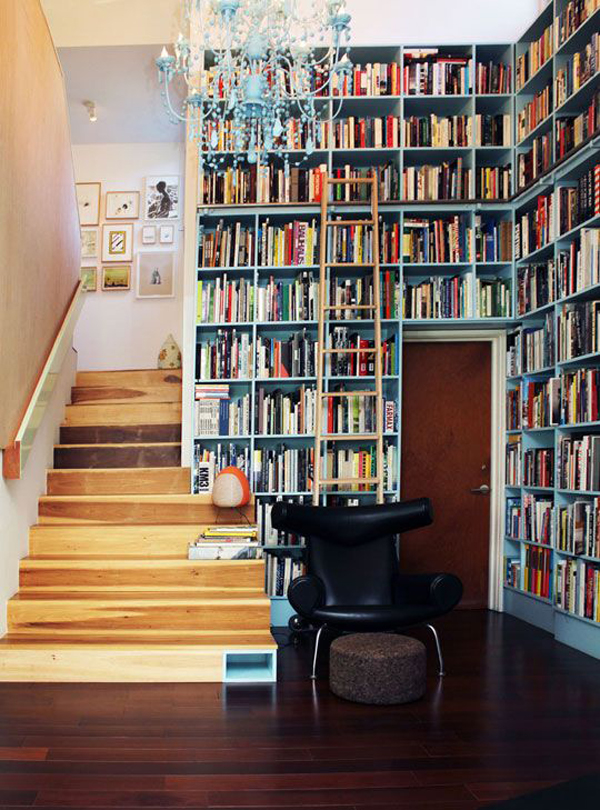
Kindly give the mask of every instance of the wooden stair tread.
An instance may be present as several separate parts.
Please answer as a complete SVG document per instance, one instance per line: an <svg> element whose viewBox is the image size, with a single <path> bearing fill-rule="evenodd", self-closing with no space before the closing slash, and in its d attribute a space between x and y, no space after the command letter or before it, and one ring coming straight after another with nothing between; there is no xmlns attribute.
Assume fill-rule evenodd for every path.
<svg viewBox="0 0 600 810"><path fill-rule="evenodd" d="M141 649L146 650L161 650L167 648L224 648L228 649L245 648L277 649L277 645L270 632L249 630L244 632L232 631L228 633L222 631L214 634L208 633L192 635L187 633L177 637L162 638L151 634L129 640L92 637L80 634L65 638L59 635L53 636L45 635L37 637L33 635L21 635L17 633L9 633L0 639L0 655L10 647L26 649L46 649L51 650L55 647L77 650L85 647L92 651L104 648L119 650Z"/></svg>
<svg viewBox="0 0 600 810"><path fill-rule="evenodd" d="M127 448L131 447L136 449L148 447L164 447L181 446L181 440L174 442L141 442L117 443L61 444L54 445L54 449L90 449L95 450L99 448ZM89 468L78 468L87 470Z"/></svg>
<svg viewBox="0 0 600 810"><path fill-rule="evenodd" d="M154 386L158 385L181 386L182 382L182 369L132 369L134 370L100 371L78 371L76 377L76 387L88 387L134 385L138 386L149 385Z"/></svg>
<svg viewBox="0 0 600 810"><path fill-rule="evenodd" d="M175 403L140 403L114 404L108 403L67 405L65 409L65 416L62 426L91 426L108 425L112 426L142 424L180 424L182 407L180 402Z"/></svg>
<svg viewBox="0 0 600 810"><path fill-rule="evenodd" d="M268 597L259 589L244 591L242 595L228 594L228 589L215 589L209 594L204 594L204 589L198 588L196 593L193 589L183 587L177 591L170 588L157 590L156 588L145 591L132 591L120 589L106 589L101 592L87 591L64 591L56 589L46 589L42 592L28 588L21 588L8 602L38 601L85 602L95 602L100 606L104 606L108 602L131 602L136 605L178 605L187 603L211 605L228 601L244 604L255 604L257 599L268 601Z"/></svg>
<svg viewBox="0 0 600 810"><path fill-rule="evenodd" d="M99 405L110 404L140 404L181 402L182 395L181 386L165 385L159 386L115 386L83 387L77 386L72 389L71 404L95 404Z"/></svg>
<svg viewBox="0 0 600 810"><path fill-rule="evenodd" d="M168 493L164 494L151 494L145 495L131 494L125 495L121 494L91 495L69 495L53 496L45 495L40 497L40 502L45 503L81 502L110 503L114 502L119 503L159 503L164 502L168 503L193 504L212 506L212 501L209 496L201 494L177 494ZM223 512L231 511L224 508Z"/></svg>
<svg viewBox="0 0 600 810"><path fill-rule="evenodd" d="M170 560L141 558L137 559L124 558L117 561L112 558L101 557L92 561L82 561L76 558L72 559L67 557L63 559L69 561L69 567L82 569L116 567L123 569L139 570L140 568L153 569L166 569L179 568L183 570L194 568L221 570L225 568L254 568L262 570L264 564L264 560L198 560L178 559ZM51 569L63 566L63 561L52 559L47 560L30 557L26 557L21 562L21 568L40 569Z"/></svg>

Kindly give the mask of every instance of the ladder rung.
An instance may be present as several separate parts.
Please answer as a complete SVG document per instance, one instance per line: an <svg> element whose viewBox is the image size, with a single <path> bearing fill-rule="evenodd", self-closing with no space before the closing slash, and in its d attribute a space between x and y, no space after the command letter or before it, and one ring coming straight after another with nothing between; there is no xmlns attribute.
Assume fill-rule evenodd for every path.
<svg viewBox="0 0 600 810"><path fill-rule="evenodd" d="M378 438L378 434L374 433L365 433L363 434L323 434L320 438L321 441L358 441L375 440Z"/></svg>
<svg viewBox="0 0 600 810"><path fill-rule="evenodd" d="M374 267L376 262L357 263L351 262L326 262L324 266L333 267L342 267L350 269L355 268L359 268Z"/></svg>
<svg viewBox="0 0 600 810"><path fill-rule="evenodd" d="M346 184L350 183L363 184L372 184L375 178L334 178L328 177L326 181L330 184L342 183Z"/></svg>
<svg viewBox="0 0 600 810"><path fill-rule="evenodd" d="M321 397L340 397L363 396L377 396L377 391L361 390L357 390L355 391L343 391L321 392Z"/></svg>
<svg viewBox="0 0 600 810"><path fill-rule="evenodd" d="M326 226L335 226L356 225L354 226L363 225L374 225L374 220L327 220L325 223Z"/></svg>
<svg viewBox="0 0 600 810"><path fill-rule="evenodd" d="M323 353L329 354L348 353L374 353L379 350L374 347L370 348L363 348L365 349L357 348L327 348L323 349Z"/></svg>
<svg viewBox="0 0 600 810"><path fill-rule="evenodd" d="M379 478L338 478L336 479L323 479L319 482L321 486L325 486L343 484L378 484L380 480Z"/></svg>
<svg viewBox="0 0 600 810"><path fill-rule="evenodd" d="M375 310L377 306L373 305L351 305L328 305L324 306L324 309L329 311L346 310Z"/></svg>

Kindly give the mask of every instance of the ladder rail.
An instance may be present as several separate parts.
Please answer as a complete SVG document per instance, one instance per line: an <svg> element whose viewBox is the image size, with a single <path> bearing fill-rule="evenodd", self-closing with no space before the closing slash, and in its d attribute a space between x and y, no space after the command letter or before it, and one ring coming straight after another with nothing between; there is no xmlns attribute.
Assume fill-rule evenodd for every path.
<svg viewBox="0 0 600 810"><path fill-rule="evenodd" d="M322 184L321 201L320 259L319 296L319 313L317 343L317 395L316 399L317 405L315 417L315 440L313 466L313 485L312 502L316 507L319 503L321 484L322 461L321 456L321 444L323 397L324 355L325 329L326 267L327 251L327 212L330 181L326 173L324 175Z"/></svg>
<svg viewBox="0 0 600 810"><path fill-rule="evenodd" d="M376 430L377 434L376 445L377 449L376 456L377 475L378 479L377 490L377 503L382 504L384 500L383 433L383 401L382 368L381 317L379 233L378 182L376 173L373 177L371 204L372 210L372 217L375 223L373 230L373 292L375 306L374 315L375 373L376 396L375 400L376 414Z"/></svg>

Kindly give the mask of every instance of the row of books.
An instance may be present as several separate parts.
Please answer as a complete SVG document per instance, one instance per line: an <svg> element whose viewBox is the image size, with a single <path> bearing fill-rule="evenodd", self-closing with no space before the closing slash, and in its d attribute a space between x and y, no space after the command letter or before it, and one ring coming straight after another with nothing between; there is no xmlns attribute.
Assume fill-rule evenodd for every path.
<svg viewBox="0 0 600 810"><path fill-rule="evenodd" d="M402 199L408 201L465 200L471 197L472 170L464 167L463 158L450 162L443 161L440 165L404 166L402 180Z"/></svg>
<svg viewBox="0 0 600 810"><path fill-rule="evenodd" d="M317 402L315 388L302 385L291 391L284 391L280 389L267 389L259 386L256 393L254 424L256 435L294 435L313 434L315 430L315 422Z"/></svg>
<svg viewBox="0 0 600 810"><path fill-rule="evenodd" d="M347 164L343 167L332 169L329 176L333 179L366 179L374 177L378 177L378 201L391 201L399 199L399 169L395 163L389 162L385 164L371 168L354 168ZM331 187L330 196L331 201L346 202L366 202L370 201L371 187L367 184L334 183Z"/></svg>
<svg viewBox="0 0 600 810"><path fill-rule="evenodd" d="M224 468L230 466L238 467L250 480L251 470L250 448L248 444L241 446L231 443L227 444L220 442L210 447L205 447L199 442L194 442L193 469L193 484L194 494L211 492L215 476Z"/></svg>
<svg viewBox="0 0 600 810"><path fill-rule="evenodd" d="M507 94L511 93L512 87L512 69L510 64L490 62L486 63L477 62L475 76L475 92L480 95L499 94Z"/></svg>
<svg viewBox="0 0 600 810"><path fill-rule="evenodd" d="M556 48L560 47L564 42L574 34L577 30L596 10L600 8L600 0L569 0L555 17L554 26Z"/></svg>
<svg viewBox="0 0 600 810"><path fill-rule="evenodd" d="M456 275L452 277L440 276L432 277L425 281L412 285L404 281L403 292L403 317L407 319L430 319L467 318L471 317L473 291L472 278L470 274L463 276Z"/></svg>
<svg viewBox="0 0 600 810"><path fill-rule="evenodd" d="M512 244L513 232L511 220L498 220L488 217L484 217L480 214L475 214L475 261L480 262L510 262L512 258Z"/></svg>
<svg viewBox="0 0 600 810"><path fill-rule="evenodd" d="M553 54L553 26L551 22L544 30L537 40L530 42L526 51L522 54L517 56L516 63L516 85L517 91L521 89L526 82L543 66Z"/></svg>
<svg viewBox="0 0 600 810"><path fill-rule="evenodd" d="M252 321L254 313L254 297L256 289L260 297L265 288L260 287L255 288L253 281L244 278L231 280L226 273L210 282L200 279L197 283L197 323L239 323Z"/></svg>
<svg viewBox="0 0 600 810"><path fill-rule="evenodd" d="M550 599L551 587L551 551L531 545L525 545L525 556L523 569L522 586L523 590L546 599Z"/></svg>
<svg viewBox="0 0 600 810"><path fill-rule="evenodd" d="M556 118L556 150L555 159L560 160L584 142L600 129L600 89L590 101L586 110L573 117L561 118Z"/></svg>
<svg viewBox="0 0 600 810"><path fill-rule="evenodd" d="M266 557L265 572L265 592L269 597L273 597L277 596L282 597L286 596L291 581L306 574L306 567L303 561L294 557L278 554L267 553Z"/></svg>
<svg viewBox="0 0 600 810"><path fill-rule="evenodd" d="M538 327L526 328L522 330L522 348L521 369L520 373L532 373L553 366L555 362L555 324L553 312L545 316L543 325Z"/></svg>
<svg viewBox="0 0 600 810"><path fill-rule="evenodd" d="M520 559L505 557L505 584L516 589L520 589L521 571L521 564Z"/></svg>
<svg viewBox="0 0 600 810"><path fill-rule="evenodd" d="M510 279L477 277L476 284L476 305L475 314L476 318L510 318L512 311L512 288Z"/></svg>
<svg viewBox="0 0 600 810"><path fill-rule="evenodd" d="M468 224L467 217L456 215L444 219L440 218L434 219L406 217L404 221L403 246L403 262L408 263L441 263L468 262L472 261L472 229Z"/></svg>
<svg viewBox="0 0 600 810"><path fill-rule="evenodd" d="M537 179L541 175L550 169L553 161L552 144L552 138L551 133L546 133L534 138L530 148L525 152L519 152L517 155L517 176L518 190L522 190Z"/></svg>
<svg viewBox="0 0 600 810"><path fill-rule="evenodd" d="M554 486L554 448L537 448L524 451L523 486L538 487L550 488Z"/></svg>
<svg viewBox="0 0 600 810"><path fill-rule="evenodd" d="M376 404L373 397L369 396L353 395L351 391L345 391L345 397L326 397L323 405L322 430L328 434L339 434L346 435L372 433L377 432L377 421ZM384 432L394 432L397 428L397 414L396 401L391 399L384 399L382 406L382 413L383 423L382 428Z"/></svg>
<svg viewBox="0 0 600 810"><path fill-rule="evenodd" d="M518 387L507 391L507 430L531 429L598 421L600 414L600 368L581 368L570 371L564 371L560 376L542 380L523 380Z"/></svg>
<svg viewBox="0 0 600 810"><path fill-rule="evenodd" d="M522 333L519 328L513 332L508 333L506 339L507 343L506 348L506 376L512 378L521 375L522 371Z"/></svg>
<svg viewBox="0 0 600 810"><path fill-rule="evenodd" d="M556 565L556 606L570 613L600 623L600 567L581 560L559 560Z"/></svg>
<svg viewBox="0 0 600 810"><path fill-rule="evenodd" d="M473 143L472 130L472 119L470 115L437 116L433 113L427 116L409 116L404 121L404 147L433 147L437 148L458 147L469 147ZM483 116L477 116L478 121Z"/></svg>
<svg viewBox="0 0 600 810"><path fill-rule="evenodd" d="M311 497L303 496L297 496L293 498L285 498L281 496L277 496L272 500L265 498L259 498L256 504L256 509L258 533L259 542L265 546L295 546L299 547L305 545L305 537L291 532L281 532L273 527L271 517L271 512L275 503L282 501L290 503L296 503L309 505L312 501Z"/></svg>
<svg viewBox="0 0 600 810"><path fill-rule="evenodd" d="M305 271L290 282L276 281L274 276L270 276L266 286L257 286L256 291L256 317L259 322L269 322L301 320L313 321L318 318L318 305L319 285L318 280L312 272Z"/></svg>
<svg viewBox="0 0 600 810"><path fill-rule="evenodd" d="M600 368L579 368L572 371L564 371L560 379L561 401L561 423L566 424L572 424L598 421L600 417Z"/></svg>
<svg viewBox="0 0 600 810"><path fill-rule="evenodd" d="M600 558L600 498L596 497L588 500L577 500L565 506L556 506L556 546L559 550L578 555Z"/></svg>
<svg viewBox="0 0 600 810"><path fill-rule="evenodd" d="M305 329L300 332L295 333L286 340L264 336L257 336L256 365L256 374L259 379L297 377L312 377L316 375L316 351L317 343L313 336Z"/></svg>
<svg viewBox="0 0 600 810"><path fill-rule="evenodd" d="M561 378L553 377L545 380L524 380L521 384L522 406L522 428L529 429L554 426L561 423Z"/></svg>
<svg viewBox="0 0 600 810"><path fill-rule="evenodd" d="M517 113L516 126L517 136L517 143L519 143L524 139L544 121L549 117L552 112L552 84L550 80L545 87L537 92L530 102L525 104L522 110Z"/></svg>
<svg viewBox="0 0 600 810"><path fill-rule="evenodd" d="M400 116L389 115L381 117L361 118L353 116L343 119L337 119L333 121L332 126L331 145L333 149L339 149L350 150L360 148L399 148L401 141L401 132L402 120Z"/></svg>
<svg viewBox="0 0 600 810"><path fill-rule="evenodd" d="M249 392L233 400L230 396L229 386L209 385L197 383L195 387L195 401L194 405L195 425L195 436L221 436L225 435L248 436L250 432L251 422L251 400Z"/></svg>
<svg viewBox="0 0 600 810"><path fill-rule="evenodd" d="M259 226L258 237L258 261L260 266L291 266L314 265L318 262L319 238L319 227L314 217L310 222L297 220L280 225L272 225L270 219L266 218Z"/></svg>
<svg viewBox="0 0 600 810"><path fill-rule="evenodd" d="M352 331L348 326L332 326L330 341L330 348L339 350L326 356L325 369L328 376L354 376L358 377L371 376L375 373L375 342ZM399 359L396 335L383 339L380 346L382 373L387 376L398 374ZM349 352L338 351L346 349L354 349L359 351Z"/></svg>
<svg viewBox="0 0 600 810"><path fill-rule="evenodd" d="M510 497L506 499L505 510L505 534L507 538L517 539L521 539L521 499L518 497Z"/></svg>
<svg viewBox="0 0 600 810"><path fill-rule="evenodd" d="M507 486L517 487L522 485L522 446L520 437L516 435L509 435L507 443L506 452L505 482Z"/></svg>
<svg viewBox="0 0 600 810"><path fill-rule="evenodd" d="M206 268L223 267L243 267L251 265L254 260L254 229L250 227L245 227L239 222L225 226L224 221L220 219L214 231L200 228L200 236L198 258L198 266Z"/></svg>
<svg viewBox="0 0 600 810"><path fill-rule="evenodd" d="M510 431L522 430L522 407L521 386L519 385L515 388L506 389L506 429Z"/></svg>
<svg viewBox="0 0 600 810"><path fill-rule="evenodd" d="M557 108L564 104L568 98L576 92L595 75L599 68L600 48L600 33L595 33L581 51L572 54L562 66L557 70L554 83L554 94L555 104Z"/></svg>
<svg viewBox="0 0 600 810"><path fill-rule="evenodd" d="M554 238L554 197L551 193L544 195L538 195L535 207L518 217L515 224L515 259L526 258L530 253L543 247L551 242Z"/></svg>
<svg viewBox="0 0 600 810"><path fill-rule="evenodd" d="M252 369L253 345L249 332L240 332L235 329L218 329L215 339L203 341L198 347L196 354L196 379L203 380L247 379L251 377Z"/></svg>
<svg viewBox="0 0 600 810"><path fill-rule="evenodd" d="M464 95L471 93L473 81L473 62L470 57L445 54L435 47L425 49L416 49L404 52L403 83L404 93L408 95Z"/></svg>
<svg viewBox="0 0 600 810"><path fill-rule="evenodd" d="M375 444L361 449L328 449L323 459L323 475L324 479L341 478L372 478L378 475L379 471L377 469ZM397 485L398 477L397 466L398 460L397 445L385 441L383 456L383 468L384 490L393 490ZM374 489L372 484L342 484L334 486L336 491L368 491Z"/></svg>
<svg viewBox="0 0 600 810"><path fill-rule="evenodd" d="M556 190L558 227L560 233L566 233L578 225L600 214L600 162L584 172L578 179L576 187L560 187Z"/></svg>
<svg viewBox="0 0 600 810"><path fill-rule="evenodd" d="M339 217L332 221L341 222L327 228L327 253L328 261L338 263L372 263L375 259L373 242L374 232L372 225L343 225L343 218Z"/></svg>
<svg viewBox="0 0 600 810"><path fill-rule="evenodd" d="M557 319L557 344L559 360L563 361L600 351L600 301L587 301L578 303L563 305Z"/></svg>
<svg viewBox="0 0 600 810"><path fill-rule="evenodd" d="M401 69L398 63L368 63L364 65L354 63L350 74L333 73L329 87L325 87L316 95L347 96L395 96L401 93ZM324 79L329 75L326 71L323 75Z"/></svg>
<svg viewBox="0 0 600 810"><path fill-rule="evenodd" d="M332 276L327 282L327 305L348 307L342 310L329 312L330 320L371 320L374 316L373 311L368 309L354 309L353 306L372 306L375 300L373 284L373 275L364 278L342 279ZM380 293L381 299L380 318L391 319L397 318L400 310L399 302L400 290L398 278L398 271L388 269L380 272Z"/></svg>
<svg viewBox="0 0 600 810"><path fill-rule="evenodd" d="M517 266L517 311L519 315L524 315L547 305L556 299L556 276L554 259L548 259L547 261L529 264L522 264Z"/></svg>
<svg viewBox="0 0 600 810"><path fill-rule="evenodd" d="M510 146L512 141L511 131L512 125L511 114L504 114L477 114L475 117L475 142L476 146Z"/></svg>
<svg viewBox="0 0 600 810"><path fill-rule="evenodd" d="M600 492L600 435L585 435L580 437L560 436L558 443L558 485L560 489Z"/></svg>
<svg viewBox="0 0 600 810"><path fill-rule="evenodd" d="M510 198L512 192L511 189L512 165L508 164L504 166L487 166L477 167L475 173L475 198L485 200L506 200Z"/></svg>
<svg viewBox="0 0 600 810"><path fill-rule="evenodd" d="M553 500L546 497L540 497L529 494L523 494L522 517L519 537L525 540L549 546L554 546L554 526Z"/></svg>

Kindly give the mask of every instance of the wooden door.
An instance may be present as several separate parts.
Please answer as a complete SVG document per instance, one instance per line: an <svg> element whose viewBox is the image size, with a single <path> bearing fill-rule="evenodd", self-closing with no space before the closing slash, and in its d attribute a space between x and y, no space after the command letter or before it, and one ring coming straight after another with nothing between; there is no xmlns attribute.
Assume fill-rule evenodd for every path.
<svg viewBox="0 0 600 810"><path fill-rule="evenodd" d="M490 487L491 342L404 342L403 379L401 492L402 500L426 496L433 502L434 520L432 526L409 533L401 538L400 549L401 570L408 572L449 572L459 576L464 584L463 608L484 608L488 603L490 496L476 491L482 486Z"/></svg>

